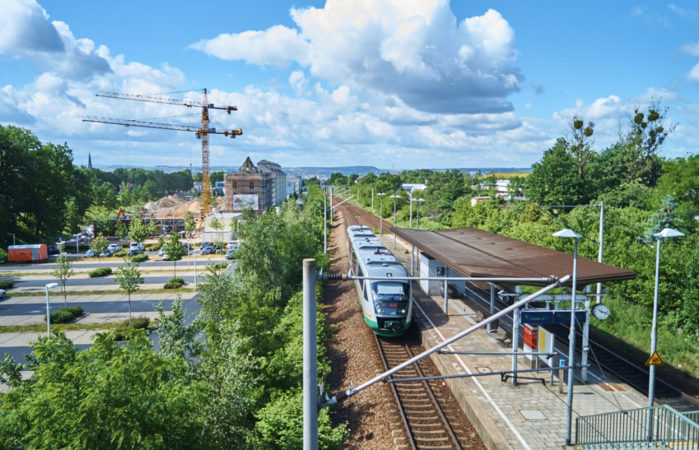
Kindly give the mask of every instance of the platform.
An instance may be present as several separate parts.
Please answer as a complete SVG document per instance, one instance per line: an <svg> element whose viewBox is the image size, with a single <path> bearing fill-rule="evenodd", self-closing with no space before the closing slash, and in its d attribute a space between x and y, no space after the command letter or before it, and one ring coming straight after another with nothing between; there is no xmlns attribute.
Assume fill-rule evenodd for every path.
<svg viewBox="0 0 699 450"><path fill-rule="evenodd" d="M445 379L452 391L488 448L495 449L565 449L567 408L566 401L567 386L562 386L563 393L559 393L558 376L551 382L550 371L535 374L521 374L538 378L545 381L518 378L518 385L513 385L512 380L502 381L500 375ZM415 319L421 331L424 349L429 349L477 323L476 313L468 308L462 301L449 299L449 316L443 313L443 298L426 296L419 287L418 283L414 281ZM647 398L629 386L614 379L609 379L587 384L578 383L574 386L572 432L573 442L575 437L575 417L580 416L643 407L647 405ZM512 370L512 355L460 355L435 353L430 356L444 375L453 375L505 371ZM510 352L512 347L502 345L495 337L482 328L443 349L451 351ZM523 356L518 359L518 369L530 369L531 362ZM383 235L385 246L393 248L393 236ZM398 255L405 261L405 254Z"/></svg>

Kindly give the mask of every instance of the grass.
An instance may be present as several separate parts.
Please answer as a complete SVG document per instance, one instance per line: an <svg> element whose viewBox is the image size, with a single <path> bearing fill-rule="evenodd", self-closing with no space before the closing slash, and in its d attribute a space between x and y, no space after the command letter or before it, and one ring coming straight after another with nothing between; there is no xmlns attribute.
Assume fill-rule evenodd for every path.
<svg viewBox="0 0 699 450"><path fill-rule="evenodd" d="M110 322L108 323L80 324L75 323L63 324L51 324L51 330L74 331L97 330L109 330L119 328L124 322ZM46 324L38 324L36 325L26 325L4 326L0 326L0 333L36 332L46 332ZM153 329L158 327L157 321L151 321L151 322L148 328Z"/></svg>
<svg viewBox="0 0 699 450"><path fill-rule="evenodd" d="M116 294L124 294L124 290L92 290L90 291L66 291L66 295L76 296L85 295L93 295ZM194 292L194 288L181 288L177 289L141 289L136 292L140 294L163 293L172 293L173 291L182 292ZM9 297L28 297L32 296L43 295L43 291L39 291L35 292L25 292L9 293Z"/></svg>

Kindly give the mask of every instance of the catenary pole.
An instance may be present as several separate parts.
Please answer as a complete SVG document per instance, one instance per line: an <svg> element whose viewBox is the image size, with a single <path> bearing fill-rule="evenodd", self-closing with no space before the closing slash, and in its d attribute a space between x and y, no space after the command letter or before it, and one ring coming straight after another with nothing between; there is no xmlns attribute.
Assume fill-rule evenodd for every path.
<svg viewBox="0 0 699 450"><path fill-rule="evenodd" d="M304 450L318 450L318 428L317 417L318 411L317 388L316 308L315 287L316 283L315 264L315 259L303 259L303 266L303 446Z"/></svg>

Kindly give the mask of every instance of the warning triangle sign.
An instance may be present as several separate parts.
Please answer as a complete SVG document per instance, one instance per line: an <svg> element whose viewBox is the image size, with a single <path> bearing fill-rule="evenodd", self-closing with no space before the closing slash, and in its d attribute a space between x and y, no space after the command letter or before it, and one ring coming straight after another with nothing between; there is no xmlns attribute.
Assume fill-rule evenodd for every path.
<svg viewBox="0 0 699 450"><path fill-rule="evenodd" d="M659 355L657 351L655 351L650 357L646 363L646 366L658 366L663 365L663 362Z"/></svg>

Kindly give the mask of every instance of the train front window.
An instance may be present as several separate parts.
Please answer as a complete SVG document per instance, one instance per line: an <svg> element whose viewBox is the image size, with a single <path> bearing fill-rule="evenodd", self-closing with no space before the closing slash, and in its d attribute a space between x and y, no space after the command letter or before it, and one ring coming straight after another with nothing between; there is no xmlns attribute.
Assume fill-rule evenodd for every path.
<svg viewBox="0 0 699 450"><path fill-rule="evenodd" d="M371 287L375 295L375 305L376 313L384 316L391 315L405 315L408 309L409 289L408 285L404 283L391 283L382 282L378 283L373 283Z"/></svg>

